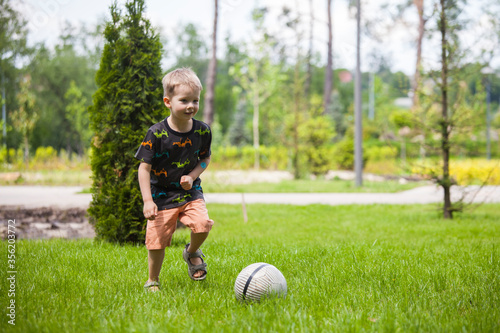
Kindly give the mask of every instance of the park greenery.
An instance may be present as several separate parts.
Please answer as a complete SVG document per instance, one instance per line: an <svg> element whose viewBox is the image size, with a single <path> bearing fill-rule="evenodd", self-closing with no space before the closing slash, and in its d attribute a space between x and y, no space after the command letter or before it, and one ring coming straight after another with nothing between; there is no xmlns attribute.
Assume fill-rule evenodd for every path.
<svg viewBox="0 0 500 333"><path fill-rule="evenodd" d="M351 69L333 68L333 107L325 114L323 103L325 65L320 62L322 50L313 50L313 56L308 59L308 49L281 38L266 31L265 20L267 13L265 7L255 9L253 30L259 32L255 40L234 41L228 33L223 44L224 56L218 59L215 101L214 146L243 148L254 145L253 125L254 95L259 93L259 146L284 148L285 161L275 167L288 168L293 142L289 141L293 130L295 101L293 92L296 64L301 88L310 70L310 88L299 95L301 155L303 159L299 165L303 176L309 173L323 173L326 165L332 168L351 168L353 162L349 155L349 147L352 143L353 101L353 81L343 82L340 78ZM90 125L88 108L93 104L93 96L97 90L96 76L104 46L104 23L95 27L76 28L68 23L62 30L58 43L50 48L41 43L30 47L26 46L26 18L12 10L10 2L3 0L1 8L5 22L5 41L1 49L7 112L7 136L2 138L2 170L18 160L17 149L30 151L23 159L33 159L38 147L53 147L58 153L82 156L90 154L93 132ZM365 159L368 166L374 154L371 147L391 147L389 158L415 158L437 155L430 147L435 138L410 121L411 110L394 104L395 99L408 97L412 90L412 78L401 72L391 72L390 59L381 57L373 73L374 105L375 115L369 113L370 73L363 73ZM451 88L452 103L467 110L469 125L465 133L456 134L451 157L486 157L486 91L486 79L480 70L487 65L480 57L471 61L461 60L452 81L460 86ZM161 56L172 64L162 68L162 73L179 66L191 66L205 82L209 59L209 40L194 23L186 23L177 33L175 40L165 41ZM437 109L435 92L439 88L432 80L440 71L422 68L423 75L420 104L427 113L427 119L431 119ZM492 75L491 102L493 131L499 132L500 118L496 112L500 98L500 81ZM340 161L329 166L322 157L334 150ZM15 120L22 119L20 112L29 115L34 124L18 125ZM281 15L285 29L301 29L286 23L294 18ZM491 146L493 158L499 157L498 139ZM20 33L11 32L14 21ZM433 35L429 20L428 38ZM34 103L32 110L22 107ZM203 120L203 105L198 118ZM164 108L161 117L168 113ZM401 130L408 126L411 131ZM465 23L457 20L456 25ZM28 132L26 126L33 126Z"/></svg>
<svg viewBox="0 0 500 333"><path fill-rule="evenodd" d="M334 169L352 170L354 163L354 84L350 68L335 67L335 45L328 36L312 36L309 27L319 23L290 4L275 18L265 5L252 10L249 39L235 41L228 32L216 53L207 33L194 23L186 22L176 30L174 38L165 39L144 17L144 1L128 1L124 7L111 5L109 20L93 27L84 26L77 28L68 23L62 28L58 44L49 47L43 44L27 45L27 18L15 10L10 0L2 0L0 5L2 31L0 48L3 97L2 104L6 107L5 134L1 133L0 164L2 171L13 172L37 171L45 165L56 165L60 168L86 170L92 165L95 193L110 193L99 186L112 180L127 187L136 186L133 155L147 127L169 114L161 104L161 76L173 68L189 65L207 84L202 94L213 106L211 115L203 115L203 102L197 117L209 121L214 133L212 168L226 168L288 170L298 179L314 176L319 177ZM389 29L406 29L410 34L418 32L416 44L417 63L414 76L392 71L390 58L382 53L372 56L373 70L362 73L363 109L363 163L365 172L431 178L446 189L455 184L481 183L498 184L498 160L500 156L500 111L500 80L492 73L500 36L499 8L495 1L487 1L480 7L481 19L488 21L488 43L473 48L461 41L460 34L480 18L467 16L468 3L461 1L401 1L391 11L380 8L378 20L369 12L363 18L365 38L382 39ZM426 50L427 55L441 59L439 68L422 61L422 38L438 40L439 48ZM405 21L405 13L412 10L420 18L418 26ZM273 19L284 25L281 31L271 33L266 23ZM312 49L312 38L329 40L324 49ZM445 201L444 216L456 209ZM411 104L401 104L402 100L411 100ZM138 42L138 36L144 36L144 42ZM327 52L327 64L322 60Z"/></svg>
<svg viewBox="0 0 500 333"><path fill-rule="evenodd" d="M142 290L147 277L147 251L144 247L127 244L122 246L91 240L21 240L16 244L19 272L16 291L16 326L10 327L11 332L190 332L198 330L208 332L498 332L500 328L499 259L500 205L487 204L443 222L435 205L401 205L329 206L247 205L248 222L244 223L241 207L237 205L209 205L208 209L216 223L203 250L209 267L208 279L198 284L189 279L181 253L189 237L189 229L178 230L174 237L172 247L167 248L160 278L162 289L156 293L147 293ZM276 266L287 279L288 293L285 299L269 300L256 304L241 304L234 297L234 283L239 271L254 262L265 262ZM0 304L7 304L7 293L1 293ZM7 257L7 246L1 246L0 255ZM0 276L5 281L8 277L5 269Z"/></svg>
<svg viewBox="0 0 500 333"><path fill-rule="evenodd" d="M308 26L319 24L290 5L274 18L266 7L255 7L248 40L234 40L228 32L216 53L208 35L196 23L185 22L168 41L144 16L145 0L128 0L123 6L111 4L109 20L93 27L65 25L55 46L27 44L27 19L13 8L13 0L0 0L0 69L3 107L7 110L0 134L0 184L78 185L94 195L88 215L96 228L97 239L16 240L16 325L8 329L14 332L129 332L160 331L273 332L498 332L500 328L499 204L473 204L459 214L455 205L307 205L301 206L261 204L233 205L207 204L215 226L203 248L210 271L206 280L198 284L189 279L181 254L191 232L184 227L176 231L170 248L166 248L159 293L146 293L142 287L147 278L147 250L143 247L144 225L134 154L147 128L169 114L162 104L161 76L178 66L190 66L205 84L198 118L209 122L213 131L212 162L203 177L216 178L212 172L233 169L287 170L297 179L275 183L236 184L207 181L204 191L240 193L253 192L396 192L420 185L404 179L431 181L442 185L500 185L500 81L491 71L500 43L500 8L497 0L484 0L479 17L466 17L468 3L461 0L424 0L386 1L377 13L364 16L364 38L382 39L387 29L402 29L417 37L415 75L392 71L390 58L374 56L374 70L362 73L363 103L363 171L390 177L392 181L363 183L363 187L327 175L329 171L354 169L354 83L351 76L352 68L335 68L335 43L330 36L311 36L325 41L325 50L308 48ZM284 274L288 285L287 298L246 304L236 301L233 290L235 278L244 267L257 261L273 264ZM479 18L489 21L486 48L473 52L459 39L460 33ZM437 48L424 51L441 59L440 67L429 66L422 59L422 38L439 40ZM266 24L270 19L283 23L282 31L270 32ZM418 26L405 21L405 13L412 10L419 16ZM213 103L209 117L203 113L204 102ZM0 255L7 259L8 246L4 241ZM0 304L8 304L8 293L1 293ZM7 282L9 272L2 270L0 278ZM322 53L329 54L324 64Z"/></svg>

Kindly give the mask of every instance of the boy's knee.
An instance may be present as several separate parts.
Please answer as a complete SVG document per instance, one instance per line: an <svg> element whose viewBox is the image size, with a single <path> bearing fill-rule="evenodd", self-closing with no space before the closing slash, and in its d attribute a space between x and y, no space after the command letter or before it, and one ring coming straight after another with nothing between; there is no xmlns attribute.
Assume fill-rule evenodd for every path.
<svg viewBox="0 0 500 333"><path fill-rule="evenodd" d="M195 222L195 223L186 224L186 226L190 228L193 233L198 234L205 233L209 233L211 230L214 223L214 221L210 219L203 219L205 220L200 220Z"/></svg>
<svg viewBox="0 0 500 333"><path fill-rule="evenodd" d="M211 231L213 224L214 226L214 221L210 219L207 219L197 224L196 228L192 231L195 233L208 233Z"/></svg>

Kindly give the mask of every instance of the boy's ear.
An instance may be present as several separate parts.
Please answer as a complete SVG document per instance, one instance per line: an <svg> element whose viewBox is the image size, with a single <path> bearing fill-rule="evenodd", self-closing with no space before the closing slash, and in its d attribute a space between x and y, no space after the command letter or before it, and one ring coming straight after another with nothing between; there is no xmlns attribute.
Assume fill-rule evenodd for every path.
<svg viewBox="0 0 500 333"><path fill-rule="evenodd" d="M168 107L170 107L170 102L169 98L165 96L163 100L164 100L164 104Z"/></svg>

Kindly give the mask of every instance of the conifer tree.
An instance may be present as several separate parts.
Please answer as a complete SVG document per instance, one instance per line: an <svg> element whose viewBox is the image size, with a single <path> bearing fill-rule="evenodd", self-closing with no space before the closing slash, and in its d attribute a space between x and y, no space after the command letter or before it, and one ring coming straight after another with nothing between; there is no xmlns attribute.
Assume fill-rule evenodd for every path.
<svg viewBox="0 0 500 333"><path fill-rule="evenodd" d="M93 97L93 104L89 109L91 127L95 134L92 146L92 156L93 198L89 210L91 221L95 226L97 238L119 243L144 241L145 231L145 220L142 213L143 204L137 178L138 161L133 157L149 126L165 117L165 109L162 103L161 70L160 64L162 47L159 36L144 15L145 9L144 0L130 0L125 4L126 12L123 16L115 1L110 8L111 20L107 22L104 34L105 44L99 69L96 76L98 88Z"/></svg>

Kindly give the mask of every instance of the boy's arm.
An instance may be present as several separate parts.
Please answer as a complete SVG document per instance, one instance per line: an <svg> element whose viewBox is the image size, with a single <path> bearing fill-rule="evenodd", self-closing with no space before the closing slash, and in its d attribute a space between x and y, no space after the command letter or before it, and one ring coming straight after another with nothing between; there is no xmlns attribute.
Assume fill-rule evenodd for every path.
<svg viewBox="0 0 500 333"><path fill-rule="evenodd" d="M206 157L208 158L201 159L192 171L187 175L182 176L180 182L181 187L185 190L190 190L192 187L194 180L198 178L206 169L208 166L210 162L210 157Z"/></svg>
<svg viewBox="0 0 500 333"><path fill-rule="evenodd" d="M157 215L158 211L157 205L154 203L151 192L150 177L151 168L151 164L143 162L139 164L138 176L140 188L143 199L144 204L143 213L146 219L154 220Z"/></svg>

